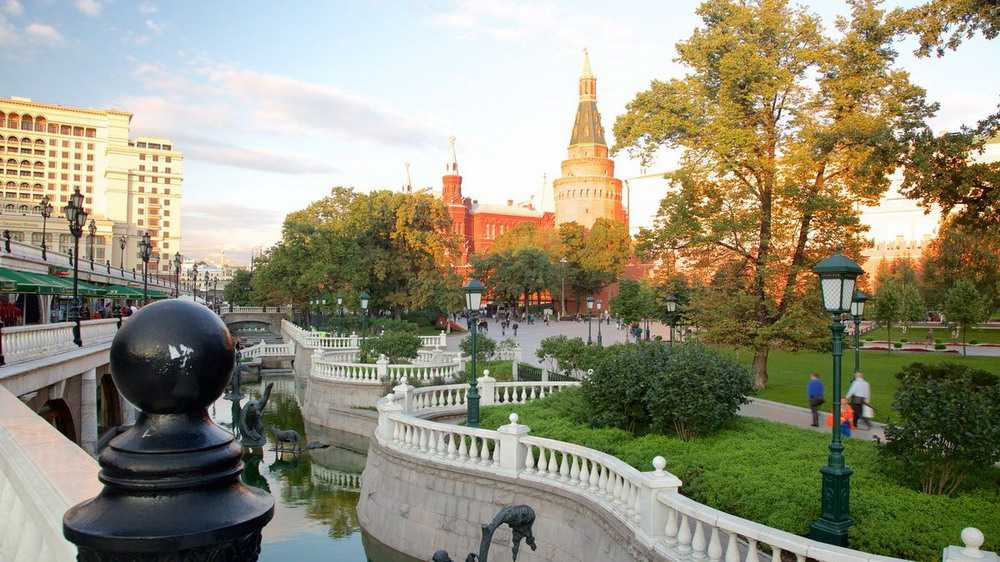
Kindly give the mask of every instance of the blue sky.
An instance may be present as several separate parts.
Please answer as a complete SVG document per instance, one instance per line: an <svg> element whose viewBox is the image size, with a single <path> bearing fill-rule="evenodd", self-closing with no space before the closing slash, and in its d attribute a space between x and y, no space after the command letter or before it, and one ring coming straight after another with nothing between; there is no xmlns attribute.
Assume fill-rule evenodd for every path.
<svg viewBox="0 0 1000 562"><path fill-rule="evenodd" d="M607 132L628 101L652 79L679 76L682 69L673 62L675 42L688 36L697 23L694 0L637 3L516 1L474 2L220 2L93 0L0 0L0 62L4 69L0 95L90 107L116 107L133 112L133 134L168 135L185 154L184 254L200 256L225 248L227 256L244 259L250 248L275 242L284 214L326 194L333 185L399 188L405 177L404 162L410 162L415 186L439 186L449 135L456 135L465 194L484 201L542 199L543 174L551 181L559 172L573 120L582 48L589 48L598 82L599 105ZM900 44L901 63L942 107L936 126L950 129L988 114L1000 99L1000 76L995 67L1000 44L976 38L942 59L914 59L911 43ZM632 213L636 224L647 224L663 191L662 184L636 181ZM846 8L837 0L803 2L829 22ZM640 174L639 166L622 154L616 160L620 179ZM665 154L655 169L669 169L672 157ZM913 1L888 1L887 6L912 5Z"/></svg>

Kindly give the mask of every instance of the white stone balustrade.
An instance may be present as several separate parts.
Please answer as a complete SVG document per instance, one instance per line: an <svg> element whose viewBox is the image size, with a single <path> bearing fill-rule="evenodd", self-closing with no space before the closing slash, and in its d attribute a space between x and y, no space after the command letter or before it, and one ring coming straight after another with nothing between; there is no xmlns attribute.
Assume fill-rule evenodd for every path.
<svg viewBox="0 0 1000 562"><path fill-rule="evenodd" d="M276 344L262 342L256 345L242 349L239 355L241 359L254 359L268 357L280 357L294 355L294 344L290 342L286 343Z"/></svg>
<svg viewBox="0 0 1000 562"><path fill-rule="evenodd" d="M81 322L81 338L85 346L98 342L104 342L112 340L116 334L118 329L118 318L106 318L108 319L90 320ZM127 318L122 318L123 325L127 322Z"/></svg>
<svg viewBox="0 0 1000 562"><path fill-rule="evenodd" d="M358 473L350 473L327 468L319 464L315 460L310 463L311 474L313 482L321 483L329 487L351 491L360 491L362 480L362 475Z"/></svg>
<svg viewBox="0 0 1000 562"><path fill-rule="evenodd" d="M632 530L640 543L655 549L671 561L756 562L781 559L784 552L801 562L892 562L901 560L833 546L769 527L703 505L680 494L681 480L664 470L667 461L661 457L653 458L651 472L642 472L611 455L579 445L530 435L530 428L520 424L516 413L510 415L510 423L495 430L465 427L418 418L433 409L464 407L469 385L456 384L416 388L404 381L378 403L379 422L374 436L379 444L413 457L439 462L471 471L495 474L555 486L578 495L598 508L608 511ZM549 383L528 382L496 383L489 375L479 379L483 403L522 403L579 383L573 382ZM979 529L967 528L960 535L965 547L947 546L941 558L946 562L1000 562L998 555L979 550L985 539Z"/></svg>
<svg viewBox="0 0 1000 562"><path fill-rule="evenodd" d="M101 486L97 478L99 467L95 461L5 389L0 387L0 508L0 561L69 562L77 560L76 547L64 539L62 533L62 516L66 509L99 493Z"/></svg>
<svg viewBox="0 0 1000 562"><path fill-rule="evenodd" d="M290 307L286 306L233 306L230 308L223 308L221 312L225 313L229 312L234 313L283 313L290 312Z"/></svg>
<svg viewBox="0 0 1000 562"><path fill-rule="evenodd" d="M58 323L8 327L2 329L3 353L7 364L37 359L77 349L73 341L73 322ZM81 338L85 347L90 345L106 343L112 340L117 332L118 318L81 321ZM122 323L127 322L127 318L123 318Z"/></svg>
<svg viewBox="0 0 1000 562"><path fill-rule="evenodd" d="M441 331L438 335L430 336L420 336L422 347L428 347L443 348L447 346L446 335L445 331Z"/></svg>

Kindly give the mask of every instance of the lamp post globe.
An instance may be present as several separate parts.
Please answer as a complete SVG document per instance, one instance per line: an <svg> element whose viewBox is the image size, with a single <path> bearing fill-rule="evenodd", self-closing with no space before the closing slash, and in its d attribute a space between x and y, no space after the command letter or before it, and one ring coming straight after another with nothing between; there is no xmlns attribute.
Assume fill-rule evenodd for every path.
<svg viewBox="0 0 1000 562"><path fill-rule="evenodd" d="M342 296L338 295L336 299L338 308L338 320L339 324L338 329L338 335L344 331L343 304L343 300Z"/></svg>
<svg viewBox="0 0 1000 562"><path fill-rule="evenodd" d="M74 238L73 265L74 269L73 286L73 303L70 309L70 321L74 322L73 333L73 341L77 346L82 347L81 328L81 304L79 294L79 241L83 233L83 227L86 223L88 214L83 207L84 197L77 187L70 197L67 205L63 207L63 212L68 224L70 232Z"/></svg>
<svg viewBox="0 0 1000 562"><path fill-rule="evenodd" d="M840 546L847 546L849 529L854 523L849 514L849 495L851 470L846 466L841 438L840 418L842 338L845 329L840 317L851 310L854 299L856 280L864 272L860 265L838 252L820 262L813 268L819 279L824 309L831 315L833 383L832 396L832 434L827 464L820 469L822 476L822 504L821 517L810 526L809 537L819 541Z"/></svg>
<svg viewBox="0 0 1000 562"><path fill-rule="evenodd" d="M671 294L666 297L665 301L670 327L670 346L672 347L674 343L674 337L676 322L677 299L675 294Z"/></svg>
<svg viewBox="0 0 1000 562"><path fill-rule="evenodd" d="M856 289L854 295L851 306L851 314L854 325L854 346L855 356L854 373L860 372L861 368L860 355L860 335L861 322L864 313L865 303L868 299L868 295L861 291Z"/></svg>
<svg viewBox="0 0 1000 562"><path fill-rule="evenodd" d="M592 311L594 303L594 300L592 296L588 296L586 300L586 304L588 315L587 314L588 328L588 337L587 344L590 345L593 343L592 338Z"/></svg>
<svg viewBox="0 0 1000 562"><path fill-rule="evenodd" d="M471 353L469 377L469 390L467 398L467 425L474 428L479 426L479 398L477 379L477 356L478 352L477 339L477 318L482 302L482 295L484 291L484 286L478 279L472 278L463 286L466 302L466 306L469 317L469 327L471 342Z"/></svg>

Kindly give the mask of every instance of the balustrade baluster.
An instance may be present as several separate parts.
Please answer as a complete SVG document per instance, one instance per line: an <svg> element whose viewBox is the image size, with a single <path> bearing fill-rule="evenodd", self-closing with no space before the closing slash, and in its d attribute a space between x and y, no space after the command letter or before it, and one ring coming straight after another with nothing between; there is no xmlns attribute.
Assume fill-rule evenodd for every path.
<svg viewBox="0 0 1000 562"><path fill-rule="evenodd" d="M670 506L666 506L667 510L667 517L664 529L664 543L670 547L676 544L677 540L678 526L677 510Z"/></svg>
<svg viewBox="0 0 1000 562"><path fill-rule="evenodd" d="M633 485L632 511L633 521L638 524L640 521L641 510L640 507L640 491L639 486Z"/></svg>
<svg viewBox="0 0 1000 562"><path fill-rule="evenodd" d="M569 478L570 482L574 485L578 485L578 481L580 473L580 460L577 455L573 455L572 462L569 473Z"/></svg>
<svg viewBox="0 0 1000 562"><path fill-rule="evenodd" d="M739 546L738 545L737 534L733 532L728 532L728 537L725 556L725 562L740 562Z"/></svg>
<svg viewBox="0 0 1000 562"><path fill-rule="evenodd" d="M568 455L565 451L560 452L561 456L561 460L559 470L559 481L568 481L570 472L568 457Z"/></svg>
<svg viewBox="0 0 1000 562"><path fill-rule="evenodd" d="M581 458L581 466L579 474L579 480L578 485L586 490L590 484L590 472L588 468L589 460L585 458Z"/></svg>
<svg viewBox="0 0 1000 562"><path fill-rule="evenodd" d="M494 469L498 469L500 465L500 449L501 445L499 440L492 440L494 448L492 454L492 466Z"/></svg>
<svg viewBox="0 0 1000 562"><path fill-rule="evenodd" d="M556 459L556 451L552 449L549 449L549 462L547 468L548 473L548 477L555 479L559 478L558 477L559 465Z"/></svg>
<svg viewBox="0 0 1000 562"><path fill-rule="evenodd" d="M719 535L719 530L717 526L712 526L707 554L708 558L711 562L720 562L722 555L722 547ZM780 562L780 560L774 562Z"/></svg>
<svg viewBox="0 0 1000 562"><path fill-rule="evenodd" d="M600 494L605 495L607 494L608 478L608 468L602 464L600 467L600 478L598 482L597 492Z"/></svg>
<svg viewBox="0 0 1000 562"><path fill-rule="evenodd" d="M468 461L469 452L466 444L466 440L465 436L461 434L457 434L459 442L458 453L458 457L460 461L464 462Z"/></svg>
<svg viewBox="0 0 1000 562"><path fill-rule="evenodd" d="M772 562L781 562L782 549L777 547L772 547L772 551L771 558Z"/></svg>
<svg viewBox="0 0 1000 562"><path fill-rule="evenodd" d="M600 465L595 462L591 460L590 463L590 467L589 490L597 492L600 479Z"/></svg>
<svg viewBox="0 0 1000 562"><path fill-rule="evenodd" d="M747 537L748 544L747 545L747 554L744 562L759 562L758 549L757 544L757 540Z"/></svg>
<svg viewBox="0 0 1000 562"><path fill-rule="evenodd" d="M437 431L437 445L436 449L438 456L445 458L448 456L447 449L445 442L444 433L443 431Z"/></svg>
<svg viewBox="0 0 1000 562"><path fill-rule="evenodd" d="M546 451L544 447L539 446L539 454L537 466L536 471L540 476L544 476L547 469L548 463L546 455Z"/></svg>
<svg viewBox="0 0 1000 562"><path fill-rule="evenodd" d="M691 544L692 536L688 521L688 517L682 512L678 512L678 520L677 547L677 551L683 554L688 554L691 550Z"/></svg>
<svg viewBox="0 0 1000 562"><path fill-rule="evenodd" d="M470 440L469 461L473 463L478 462L479 452L478 446L477 444L477 440L475 436L470 436Z"/></svg>
<svg viewBox="0 0 1000 562"><path fill-rule="evenodd" d="M529 473L534 473L535 461L533 454L533 447L530 445L525 445L526 449L525 464L525 470Z"/></svg>
<svg viewBox="0 0 1000 562"><path fill-rule="evenodd" d="M490 455L490 451L487 440L484 438L482 438L482 445L480 451L480 464L484 465L489 464L491 459Z"/></svg>
<svg viewBox="0 0 1000 562"><path fill-rule="evenodd" d="M704 559L706 556L707 543L704 531L703 523L699 519L694 519L694 532L691 545L692 549L691 557L696 560Z"/></svg>

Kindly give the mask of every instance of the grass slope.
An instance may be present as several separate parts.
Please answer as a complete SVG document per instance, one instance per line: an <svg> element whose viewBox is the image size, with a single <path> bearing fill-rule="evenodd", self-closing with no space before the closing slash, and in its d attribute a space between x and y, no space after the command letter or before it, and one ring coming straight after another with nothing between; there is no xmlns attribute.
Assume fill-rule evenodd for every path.
<svg viewBox="0 0 1000 562"><path fill-rule="evenodd" d="M484 408L481 427L498 427L507 422L507 415L515 410L534 435L572 442L612 454L642 471L651 471L651 459L658 454L667 458L667 469L683 479L682 493L709 506L802 536L820 513L820 466L826 462L828 436L772 422L741 417L716 435L684 443L675 437L654 434L635 436L619 429L591 428L581 420L586 407L578 390L567 390L529 404ZM1000 531L999 491L1000 470L994 470L990 482L978 482L978 488L953 498L925 495L901 485L881 471L873 443L849 439L845 445L848 464L854 471L851 481L851 513L856 522L850 533L852 547L866 552L924 561L939 560L942 547L959 542L961 528L975 525L985 533L988 543L984 548L995 551Z"/></svg>

